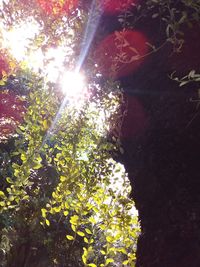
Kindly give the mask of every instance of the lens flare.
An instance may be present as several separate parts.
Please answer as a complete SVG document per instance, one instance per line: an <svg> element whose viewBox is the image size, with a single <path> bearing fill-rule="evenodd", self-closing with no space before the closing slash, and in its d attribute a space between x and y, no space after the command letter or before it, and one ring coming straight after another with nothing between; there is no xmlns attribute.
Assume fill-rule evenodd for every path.
<svg viewBox="0 0 200 267"><path fill-rule="evenodd" d="M103 0L102 3L103 7L105 12L108 13L112 15L118 13L123 12L131 8L136 6L138 4L139 0Z"/></svg>
<svg viewBox="0 0 200 267"><path fill-rule="evenodd" d="M102 74L107 77L117 78L125 76L136 70L143 63L145 56L148 52L149 47L147 46L148 41L145 35L138 31L124 30L122 31L117 31L109 35L98 45L94 54L95 60Z"/></svg>

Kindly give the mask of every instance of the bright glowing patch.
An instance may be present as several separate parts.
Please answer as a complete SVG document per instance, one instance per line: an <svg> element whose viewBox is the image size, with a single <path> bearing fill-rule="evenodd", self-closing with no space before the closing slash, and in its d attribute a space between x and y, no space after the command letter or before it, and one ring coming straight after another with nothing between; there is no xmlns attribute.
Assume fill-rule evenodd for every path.
<svg viewBox="0 0 200 267"><path fill-rule="evenodd" d="M86 92L86 88L85 81L84 77L79 73L73 72L66 72L63 77L62 80L61 84L63 93L65 94L67 98L76 99L83 98Z"/></svg>
<svg viewBox="0 0 200 267"><path fill-rule="evenodd" d="M25 60L28 49L31 43L31 42L39 32L40 27L38 23L32 19L30 18L25 22L20 23L22 24L17 25L10 30L4 29L2 29L3 45L4 48L9 49L9 50L13 57L15 57L17 61L20 61Z"/></svg>

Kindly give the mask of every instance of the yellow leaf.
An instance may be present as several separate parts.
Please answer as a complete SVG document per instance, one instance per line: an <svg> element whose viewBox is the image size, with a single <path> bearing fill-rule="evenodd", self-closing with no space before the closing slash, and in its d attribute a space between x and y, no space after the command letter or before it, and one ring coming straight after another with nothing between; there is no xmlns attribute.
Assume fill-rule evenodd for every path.
<svg viewBox="0 0 200 267"><path fill-rule="evenodd" d="M77 231L77 233L78 235L83 237L84 236L86 235L81 231Z"/></svg>
<svg viewBox="0 0 200 267"><path fill-rule="evenodd" d="M85 229L86 233L91 235L92 233L90 229L87 228Z"/></svg>
<svg viewBox="0 0 200 267"><path fill-rule="evenodd" d="M58 207L53 208L54 211L57 212L57 213L61 211L61 207L60 206Z"/></svg>
<svg viewBox="0 0 200 267"><path fill-rule="evenodd" d="M70 235L66 235L66 238L69 240L74 240L74 237Z"/></svg>
<svg viewBox="0 0 200 267"><path fill-rule="evenodd" d="M3 191L0 191L0 197L5 197L5 195Z"/></svg>
<svg viewBox="0 0 200 267"><path fill-rule="evenodd" d="M123 263L123 265L127 265L129 262L129 260L125 260Z"/></svg>
<svg viewBox="0 0 200 267"><path fill-rule="evenodd" d="M84 238L84 242L88 244L89 242L89 241L85 236Z"/></svg>
<svg viewBox="0 0 200 267"><path fill-rule="evenodd" d="M63 182L67 179L66 178L65 176L60 176L60 181Z"/></svg>
<svg viewBox="0 0 200 267"><path fill-rule="evenodd" d="M78 228L74 225L71 225L72 230L75 232L76 232L76 228Z"/></svg>
<svg viewBox="0 0 200 267"><path fill-rule="evenodd" d="M68 209L69 209L70 206L69 206L68 202L65 202L65 208Z"/></svg>
<svg viewBox="0 0 200 267"><path fill-rule="evenodd" d="M69 190L65 190L65 195L70 195L72 192Z"/></svg>
<svg viewBox="0 0 200 267"><path fill-rule="evenodd" d="M106 265L110 263L113 263L115 261L111 258L106 259L105 265L106 263Z"/></svg>
<svg viewBox="0 0 200 267"><path fill-rule="evenodd" d="M48 125L47 120L44 120L43 123L44 130L47 130L48 129Z"/></svg>
<svg viewBox="0 0 200 267"><path fill-rule="evenodd" d="M57 197L56 193L54 192L53 191L52 196L55 200Z"/></svg>
<svg viewBox="0 0 200 267"><path fill-rule="evenodd" d="M72 216L71 215L70 222L72 224L77 225L77 223L79 219L80 218L76 215Z"/></svg>
<svg viewBox="0 0 200 267"><path fill-rule="evenodd" d="M111 236L107 236L106 238L107 242L111 243L113 241L113 237Z"/></svg>
<svg viewBox="0 0 200 267"><path fill-rule="evenodd" d="M26 161L26 154L24 153L21 154L21 159L22 161Z"/></svg>
<svg viewBox="0 0 200 267"><path fill-rule="evenodd" d="M96 221L94 217L90 217L89 220L92 224L96 224Z"/></svg>
<svg viewBox="0 0 200 267"><path fill-rule="evenodd" d="M82 256L83 263L86 264L87 262L88 251L84 246L83 248L84 252Z"/></svg>
<svg viewBox="0 0 200 267"><path fill-rule="evenodd" d="M50 223L48 219L45 220L47 226L50 226Z"/></svg>
<svg viewBox="0 0 200 267"><path fill-rule="evenodd" d="M127 254L127 252L125 248L119 248L118 251L124 254Z"/></svg>
<svg viewBox="0 0 200 267"><path fill-rule="evenodd" d="M66 216L70 213L68 211L64 211L64 216Z"/></svg>
<svg viewBox="0 0 200 267"><path fill-rule="evenodd" d="M46 214L47 210L43 208L41 209L42 215L43 216L41 217L46 218Z"/></svg>
<svg viewBox="0 0 200 267"><path fill-rule="evenodd" d="M5 81L1 80L0 81L0 86L1 86L5 85Z"/></svg>

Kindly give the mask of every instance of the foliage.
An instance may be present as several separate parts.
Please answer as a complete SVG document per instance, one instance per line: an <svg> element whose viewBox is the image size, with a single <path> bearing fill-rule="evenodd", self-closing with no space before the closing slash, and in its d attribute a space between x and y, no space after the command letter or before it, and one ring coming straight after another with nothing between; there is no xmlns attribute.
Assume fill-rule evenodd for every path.
<svg viewBox="0 0 200 267"><path fill-rule="evenodd" d="M179 79L178 77L174 77L175 73L172 73L170 77L170 78L178 82L180 86L181 87L189 83L194 82L200 82L200 75L198 72L197 74L195 70L191 70L188 74Z"/></svg>
<svg viewBox="0 0 200 267"><path fill-rule="evenodd" d="M43 218L42 225L50 226L52 221L56 220L58 214L62 217L66 225L71 224L71 229L66 230L66 238L75 242L78 235L82 238L85 243L82 258L85 266L105 266L117 260L118 263L125 260L132 266L135 260L135 241L138 235L139 227L136 217L131 217L131 210L134 206L133 201L128 198L131 189L126 175L120 165L111 159L110 151L117 150L116 145L110 143L101 135L106 129L99 127L98 114L102 111L109 113L110 109L117 117L117 111L115 107L118 102L119 95L109 94L99 102L86 102L83 106L78 108L70 103L65 107L57 121L54 129L48 131L49 127L53 122L60 105L59 97L49 85L44 89L42 80L34 76L29 85L29 92L26 97L28 105L23 124L19 126L15 140L15 148L10 155L10 176L5 178L6 190L0 191L1 197L1 214L6 214L12 209L20 213L22 209L35 205L40 209ZM47 187L43 177L39 177L39 172L45 172L46 167L50 167L55 171L55 176L47 178ZM38 223L39 210L35 210L35 219Z"/></svg>
<svg viewBox="0 0 200 267"><path fill-rule="evenodd" d="M44 59L44 66L37 71L29 69L28 60L12 58L14 66L2 81L2 90L14 90L23 100L26 104L26 110L23 123L19 125L8 142L1 145L2 158L0 202L1 220L1 238L2 266L12 266L14 261L16 265L31 264L32 251L35 247L35 254L41 260L34 265L63 266L115 266L123 265L134 266L135 262L136 243L139 232L138 216L134 214L134 202L129 197L131 188L125 171L121 165L113 160L111 154L117 152L120 147L118 136L114 137L112 133L108 134L112 123L112 131L119 132L120 119L119 102L123 99L118 87L113 81L109 81L100 87L92 77L95 73L88 75L88 84L91 93L85 101L67 99L60 91L60 84L49 80L46 67L52 59ZM80 9L81 15L77 16L77 9L69 16L53 13L48 16L44 16L44 10L35 7L35 1L29 1L29 6L22 1L9 1L0 12L3 19L2 29L9 32L24 20L28 23L34 18L40 26L40 30L24 47L24 55L29 56L31 52L39 48L45 53L54 43L54 47L69 46L73 47L69 55L65 56L62 64L70 69L74 68L77 59L81 48L77 41L82 37L78 34L82 31L85 16L84 11ZM41 250L46 258L43 263Z"/></svg>
<svg viewBox="0 0 200 267"><path fill-rule="evenodd" d="M141 3L135 7L134 11L128 10L118 16L118 21L122 24L123 28L137 28L140 22L146 18L149 20L151 19L156 21L160 26L160 30L164 33L164 37L161 31L160 34L162 36L162 43L154 44L149 44L152 50L151 52L155 52L161 47L167 43L171 43L173 47L173 52L180 52L184 41L184 31L186 27L192 27L194 23L199 23L200 17L199 18L200 10L200 1L190 0L183 0L179 1L169 0L148 0L146 1L141 1Z"/></svg>

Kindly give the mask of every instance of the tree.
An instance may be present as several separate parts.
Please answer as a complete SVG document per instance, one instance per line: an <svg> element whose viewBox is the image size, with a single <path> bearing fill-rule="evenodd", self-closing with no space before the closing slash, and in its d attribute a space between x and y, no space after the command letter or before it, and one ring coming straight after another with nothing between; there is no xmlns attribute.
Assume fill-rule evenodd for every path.
<svg viewBox="0 0 200 267"><path fill-rule="evenodd" d="M10 114L5 115L16 122L9 132L2 133L1 153L2 168L1 170L2 182L0 194L1 218L1 240L2 266L47 266L117 266L123 264L134 266L135 260L136 242L139 231L137 216L132 216L134 212L134 203L129 197L131 188L126 174L122 166L112 159L112 154L120 148L118 133L121 115L118 104L122 98L118 85L113 82L108 82L100 87L97 77L98 70L94 70L87 76L88 82L84 87L85 93L81 92L81 97L74 94L80 85L75 83L81 76L72 71L75 66L76 53L80 53L82 48L77 45L77 40L74 33L78 35L83 27L83 21L86 11L70 5L54 2L41 2L29 1L28 6L23 1L3 3L2 15L4 19L2 27L2 38L10 55L8 62L9 67L2 70L2 95L10 98L13 93L16 103L10 103L9 110L14 105L23 106L18 113L19 119L15 119L16 115ZM17 53L12 45L13 38L19 38L20 46ZM68 63L68 76L72 75L74 79L72 82L61 73ZM43 62L34 62L37 57L37 53L42 57ZM32 27L30 32L24 31L27 26ZM69 89L65 95L60 89L65 89ZM115 87L114 92L111 87ZM75 43L76 47L72 48Z"/></svg>

